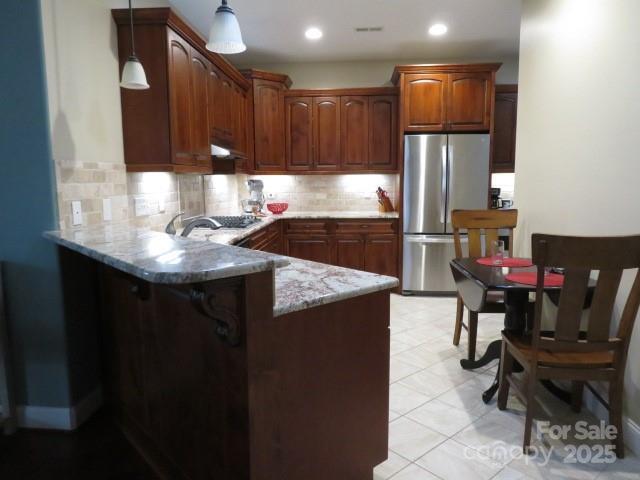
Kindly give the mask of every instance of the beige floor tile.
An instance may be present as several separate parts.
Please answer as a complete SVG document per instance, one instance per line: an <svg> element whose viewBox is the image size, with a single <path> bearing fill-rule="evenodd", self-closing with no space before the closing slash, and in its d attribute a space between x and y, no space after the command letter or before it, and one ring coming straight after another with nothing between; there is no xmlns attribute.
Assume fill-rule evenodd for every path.
<svg viewBox="0 0 640 480"><path fill-rule="evenodd" d="M408 413L407 417L447 436L452 436L479 418L469 413L465 410L457 409L436 399L430 401Z"/></svg>
<svg viewBox="0 0 640 480"><path fill-rule="evenodd" d="M417 391L430 398L434 398L456 386L456 383L450 379L430 373L426 370L422 370L401 380L400 384Z"/></svg>
<svg viewBox="0 0 640 480"><path fill-rule="evenodd" d="M395 355L399 353L410 349L413 348L412 346L395 339L394 340L393 335L390 342L390 353L391 355Z"/></svg>
<svg viewBox="0 0 640 480"><path fill-rule="evenodd" d="M640 476L640 459L631 452L627 451L624 459L617 459L611 464L607 465L602 473L597 478L597 480L637 480Z"/></svg>
<svg viewBox="0 0 640 480"><path fill-rule="evenodd" d="M437 477L415 464L411 464L392 477L392 480L438 480L438 477Z"/></svg>
<svg viewBox="0 0 640 480"><path fill-rule="evenodd" d="M417 464L444 480L458 480L462 479L489 480L503 468L501 465L482 455L470 448L458 443L453 440L448 440L421 457L416 462Z"/></svg>
<svg viewBox="0 0 640 480"><path fill-rule="evenodd" d="M427 402L430 398L412 389L395 382L394 384L390 385L390 409L402 415L410 411Z"/></svg>
<svg viewBox="0 0 640 480"><path fill-rule="evenodd" d="M422 346L417 346L394 355L394 357L406 363L414 365L418 367L425 368L441 361L443 361L438 354L431 351Z"/></svg>
<svg viewBox="0 0 640 480"><path fill-rule="evenodd" d="M401 414L392 410L389 410L389 422L390 422L400 417L401 415Z"/></svg>
<svg viewBox="0 0 640 480"><path fill-rule="evenodd" d="M389 449L402 456L410 460L415 460L429 451L441 443L447 440L447 437L441 434L405 417L402 417L389 423Z"/></svg>
<svg viewBox="0 0 640 480"><path fill-rule="evenodd" d="M529 480L531 478L522 473L507 466L502 469L496 476L492 477L492 480Z"/></svg>
<svg viewBox="0 0 640 480"><path fill-rule="evenodd" d="M410 464L410 461L391 451L388 451L388 459L374 468L373 473L373 480L385 480L391 477L395 474L403 469Z"/></svg>
<svg viewBox="0 0 640 480"><path fill-rule="evenodd" d="M390 362L390 383L393 383L417 372L422 368L402 361L395 357L391 357Z"/></svg>
<svg viewBox="0 0 640 480"><path fill-rule="evenodd" d="M480 416L485 414L497 408L494 402L488 405L484 404L482 400L482 390L467 383L455 387L441 395L436 399L457 408L465 410L473 415Z"/></svg>
<svg viewBox="0 0 640 480"><path fill-rule="evenodd" d="M426 371L449 379L457 384L461 384L476 377L478 375L473 371L465 370L461 368L459 359L455 357L450 357L426 368Z"/></svg>

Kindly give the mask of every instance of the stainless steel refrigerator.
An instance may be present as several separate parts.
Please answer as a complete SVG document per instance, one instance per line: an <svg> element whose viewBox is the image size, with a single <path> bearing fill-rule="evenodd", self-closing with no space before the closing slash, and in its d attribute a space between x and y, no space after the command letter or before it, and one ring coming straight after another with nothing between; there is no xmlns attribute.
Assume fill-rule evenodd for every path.
<svg viewBox="0 0 640 480"><path fill-rule="evenodd" d="M450 213L453 209L487 209L489 181L489 153L490 139L488 134L426 134L422 135L406 135L404 148L403 221L403 293L443 294L456 292L449 265L450 260L455 256Z"/></svg>

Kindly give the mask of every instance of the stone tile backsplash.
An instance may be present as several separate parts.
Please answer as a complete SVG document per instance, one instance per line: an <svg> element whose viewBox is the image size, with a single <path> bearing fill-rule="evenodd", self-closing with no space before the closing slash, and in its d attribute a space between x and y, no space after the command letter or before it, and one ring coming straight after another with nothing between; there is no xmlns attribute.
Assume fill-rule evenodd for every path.
<svg viewBox="0 0 640 480"><path fill-rule="evenodd" d="M163 172L127 173L123 163L70 162L56 162L60 228L72 228L71 213L71 201L81 200L83 225L96 225L106 223L130 222L137 226L144 226L161 231L171 218L179 212L185 212L185 218L203 214L212 215L232 215L241 212L240 200L248 197L246 182L250 177L264 180L267 201L287 201L291 211L375 211L378 207L375 191L379 185L388 192L395 206L396 200L398 174L310 175L179 175ZM103 221L103 201L106 197L111 200L112 221Z"/></svg>

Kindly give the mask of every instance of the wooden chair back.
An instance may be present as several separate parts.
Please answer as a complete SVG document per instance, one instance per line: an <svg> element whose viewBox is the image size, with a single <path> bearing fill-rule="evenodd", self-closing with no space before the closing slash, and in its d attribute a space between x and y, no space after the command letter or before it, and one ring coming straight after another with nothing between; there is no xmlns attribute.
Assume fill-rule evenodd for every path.
<svg viewBox="0 0 640 480"><path fill-rule="evenodd" d="M509 229L509 250L512 251L513 247L513 229L516 228L518 212L515 208L508 210L453 210L451 214L451 221L453 229L456 259L464 256L460 234L462 229L467 231L468 245L468 257L482 257L483 251L489 254L488 249L492 241L498 240L498 233L500 229ZM484 233L484 246L482 240L482 233Z"/></svg>
<svg viewBox="0 0 640 480"><path fill-rule="evenodd" d="M640 235L611 237L580 237L534 234L532 238L532 259L538 270L537 275L536 305L532 336L532 346L535 353L540 349L556 352L593 352L614 351L617 364L625 361L631 335L640 304L640 270L636 275L624 307L617 332L614 336L610 336L613 311L623 271L640 268ZM557 310L556 327L553 337L540 337L542 309L544 286L545 267L561 267L565 269L564 278ZM592 298L586 333L580 331L583 309L592 272L599 272Z"/></svg>

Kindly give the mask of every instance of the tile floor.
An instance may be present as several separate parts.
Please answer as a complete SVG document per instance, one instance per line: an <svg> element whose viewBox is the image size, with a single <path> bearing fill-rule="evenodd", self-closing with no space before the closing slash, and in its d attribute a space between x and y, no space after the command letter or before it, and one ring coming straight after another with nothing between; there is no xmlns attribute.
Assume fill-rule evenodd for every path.
<svg viewBox="0 0 640 480"><path fill-rule="evenodd" d="M407 297L391 295L391 334L389 456L387 461L375 468L373 480L488 479L508 480L549 479L640 479L640 460L629 451L624 460L617 460L612 463L580 462L569 463L574 458L565 446L585 444L585 440L561 441L544 434L538 440L535 428L532 437L541 454L535 457L521 456L524 421L524 407L515 397L510 398L508 411L499 411L494 400L487 406L481 401L481 392L491 384L497 370L497 361L474 373L460 369L459 360L466 355L466 331L459 347L452 346L453 322L455 314L455 299L438 297ZM574 425L577 420L586 420L594 426L599 422L583 408L582 414L576 414L541 388L538 397L539 420L555 425ZM490 341L498 337L503 325L503 315L480 315L477 350L481 355ZM595 458L606 441L588 441L577 456Z"/></svg>

